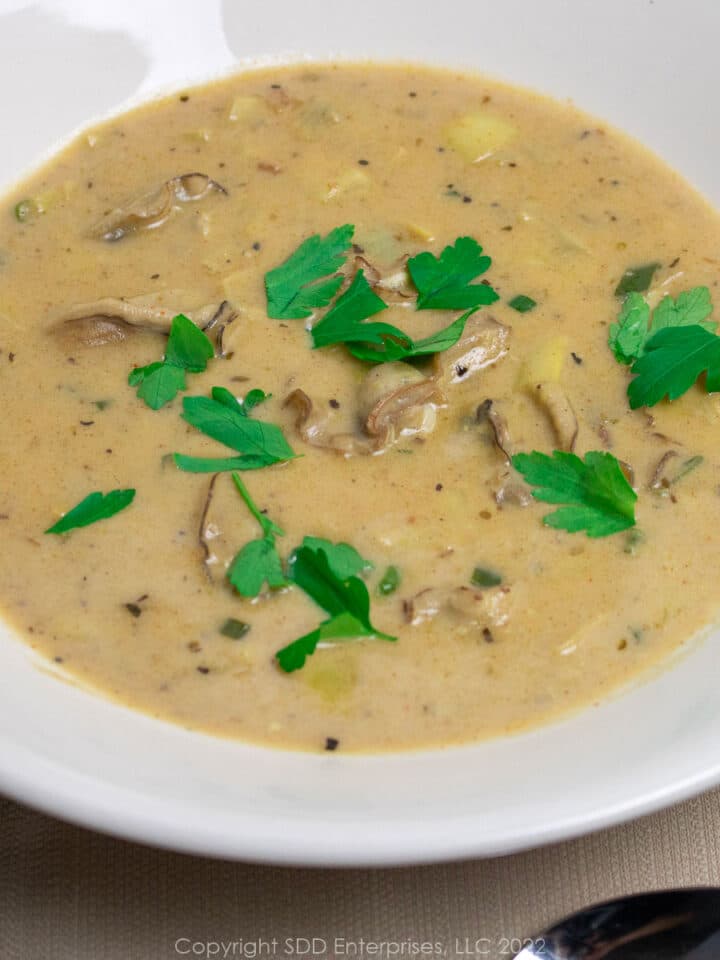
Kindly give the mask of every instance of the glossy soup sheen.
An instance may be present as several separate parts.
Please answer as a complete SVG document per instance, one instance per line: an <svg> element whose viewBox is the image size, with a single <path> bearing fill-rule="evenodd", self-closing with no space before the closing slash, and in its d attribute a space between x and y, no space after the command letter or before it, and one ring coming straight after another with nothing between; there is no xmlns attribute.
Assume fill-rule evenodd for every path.
<svg viewBox="0 0 720 960"><path fill-rule="evenodd" d="M143 711L190 728L280 747L373 751L460 743L531 727L599 701L670 657L717 617L720 544L712 519L718 511L718 398L695 387L679 401L632 412L627 403L628 370L615 361L606 341L620 306L613 290L628 266L658 261L649 299L706 284L717 298L720 222L708 204L646 150L572 107L474 76L410 67L301 65L235 76L137 109L83 135L6 198L0 225L0 456L2 460L0 594L4 617L66 677ZM509 351L494 363L444 387L433 430L402 436L380 454L347 456L304 442L283 399L295 388L307 392L335 430L358 430L358 393L368 367L339 346L312 351L306 321L268 319L263 278L309 236L354 223L356 252L384 276L402 267L404 257L474 236L494 261L486 276L501 298L474 319L504 328ZM175 451L210 456L230 454L181 420L181 398L154 412L126 382L131 369L162 358L165 336L142 330L119 341L89 347L57 333L65 310L81 302L151 294L183 312L229 299L239 316L223 336L227 357L188 377L188 395L207 395L214 384L242 393L257 386L273 395L254 415L280 425L300 459L242 475L255 501L286 533L278 542L285 557L307 534L350 543L375 566L367 578L373 624L399 639L348 641L318 650L300 671L280 671L273 654L324 619L324 613L297 587L245 601L222 576L233 555L260 532L226 474L219 475L204 525L211 561L208 567L198 537L210 477L178 471L168 456ZM558 432L534 391L537 381L559 383L580 422L575 452L607 449L634 469L638 531L593 539L544 526L549 504L503 501L503 485L513 480L478 408L488 398L507 422L515 451L553 451ZM179 206L165 223L109 243L92 232L107 213L180 174L204 172L227 189ZM91 491L135 487L135 503L112 518L56 538L42 532ZM418 312L400 302L382 317L421 337L445 325L456 313ZM668 450L705 460L669 489L649 488L655 467ZM439 601L424 617L422 598L458 595L470 589L477 611ZM376 586L389 564L402 573L397 591L380 597ZM498 574L500 586L472 587L476 566ZM251 624L240 640L219 632L228 617ZM518 293L533 297L538 306L522 315L507 304ZM15 203L39 196L41 211L16 219ZM480 115L486 150L468 147Z"/></svg>

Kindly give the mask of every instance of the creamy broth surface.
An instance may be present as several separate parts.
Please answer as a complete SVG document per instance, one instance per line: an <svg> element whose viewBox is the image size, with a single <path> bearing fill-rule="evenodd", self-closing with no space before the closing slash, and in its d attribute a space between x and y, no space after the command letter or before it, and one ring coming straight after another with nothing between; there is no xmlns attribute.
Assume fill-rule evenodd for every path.
<svg viewBox="0 0 720 960"><path fill-rule="evenodd" d="M620 309L614 289L627 267L657 261L649 300L704 284L717 300L720 220L703 198L640 146L569 106L480 78L414 67L304 65L247 73L153 103L90 130L7 197L0 225L0 456L2 460L0 594L3 617L68 677L143 711L194 729L280 747L322 750L329 739L342 751L405 749L477 740L534 726L600 700L667 660L717 617L720 543L713 520L718 510L720 399L697 386L675 402L631 412L626 393L629 376L608 348L608 329ZM498 361L449 383L442 355L443 395L432 430L400 437L378 454L348 456L306 443L284 398L302 388L336 431L358 431L359 391L369 368L340 345L312 351L306 321L268 318L263 277L309 237L354 223L357 254L385 277L402 268L403 258L474 236L493 260L485 276L501 296L474 319L502 326L509 349ZM57 332L70 307L104 298L145 296L184 313L228 299L239 315L222 337L227 356L188 376L187 395L206 395L217 384L241 396L254 387L273 394L253 415L281 426L299 459L242 474L254 501L286 532L278 544L284 557L308 535L350 543L375 566L367 576L373 624L399 639L347 641L317 651L301 670L286 675L273 660L276 650L317 626L324 613L296 587L243 600L222 575L234 554L260 531L225 473L218 476L202 527L210 476L182 472L167 455L229 456L230 452L180 419L182 394L157 412L146 406L127 383L129 371L162 358L166 336L142 329L119 341L87 346ZM594 539L544 526L550 504L516 502L517 485L477 408L488 399L507 423L515 452L558 448L558 427L534 392L535 380L557 383L578 417L577 454L605 449L633 468L637 530ZM92 231L109 212L179 176L198 170L225 188L179 206L165 222L110 242ZM42 532L89 492L135 487L136 501L117 516L57 538ZM383 318L420 338L447 324L458 313L416 312L411 302L393 302ZM677 467L695 457L704 461L671 486L651 489L654 470L669 450ZM469 614L459 604L423 615L423 597L448 596L460 588L471 590L481 612ZM479 157L467 152L467 116L483 126L486 149ZM378 596L377 585L389 564L399 568L402 583L390 596ZM219 631L229 617L251 624L246 636L233 640ZM472 587L476 566L500 575L499 587ZM507 302L522 293L538 302L534 310L518 314ZM13 206L27 196L43 207L18 221ZM210 524L211 564L207 567L197 533Z"/></svg>

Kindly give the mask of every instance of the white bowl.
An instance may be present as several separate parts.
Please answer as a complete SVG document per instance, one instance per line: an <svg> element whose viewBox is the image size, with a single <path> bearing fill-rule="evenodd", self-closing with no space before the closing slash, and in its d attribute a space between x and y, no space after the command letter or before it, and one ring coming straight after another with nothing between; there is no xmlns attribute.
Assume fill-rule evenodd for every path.
<svg viewBox="0 0 720 960"><path fill-rule="evenodd" d="M258 748L191 733L132 712L52 678L8 629L0 627L0 787L9 795L68 820L146 842L194 852L288 864L393 864L505 853L584 832L647 812L720 782L720 698L717 694L720 654L717 632L668 670L607 703L532 733L464 748L377 757L297 754ZM278 0L265 4L228 0L132 0L110 4L81 0L29 3L0 0L0 130L0 184L7 185L78 127L168 88L202 80L237 63L334 56L410 59L470 67L565 98L630 131L675 165L711 199L720 201L715 55L720 29L720 5L713 0L606 0L445 0L441 3L364 1L355 6L318 0Z"/></svg>

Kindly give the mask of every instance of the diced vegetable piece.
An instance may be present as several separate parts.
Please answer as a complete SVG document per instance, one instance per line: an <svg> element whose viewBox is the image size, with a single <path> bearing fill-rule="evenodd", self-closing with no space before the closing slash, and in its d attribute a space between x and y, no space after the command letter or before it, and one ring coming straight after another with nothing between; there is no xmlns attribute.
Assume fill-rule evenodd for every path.
<svg viewBox="0 0 720 960"><path fill-rule="evenodd" d="M356 655L335 649L328 659L322 658L311 661L306 668L305 678L309 687L329 703L341 700L351 694L357 683L358 676Z"/></svg>
<svg viewBox="0 0 720 960"><path fill-rule="evenodd" d="M522 388L534 389L537 384L543 382L558 382L568 353L568 339L562 335L547 340L532 354L525 361L520 370L518 385Z"/></svg>
<svg viewBox="0 0 720 960"><path fill-rule="evenodd" d="M219 630L220 634L233 640L238 640L243 638L250 631L250 625L243 621L233 618L227 618Z"/></svg>
<svg viewBox="0 0 720 960"><path fill-rule="evenodd" d="M358 169L352 168L340 176L335 182L328 185L328 190L323 199L327 202L342 194L355 190L368 187L372 183L372 179L365 171Z"/></svg>
<svg viewBox="0 0 720 960"><path fill-rule="evenodd" d="M233 122L252 119L256 118L261 115L264 109L264 104L261 97L244 95L236 97L233 101L229 110L228 119Z"/></svg>
<svg viewBox="0 0 720 960"><path fill-rule="evenodd" d="M502 584L502 576L492 569L478 566L473 571L470 580L471 584L478 587L493 587Z"/></svg>
<svg viewBox="0 0 720 960"><path fill-rule="evenodd" d="M447 126L444 132L447 144L469 162L478 162L488 157L512 141L519 132L515 126L503 118L484 111L466 115L457 119Z"/></svg>
<svg viewBox="0 0 720 960"><path fill-rule="evenodd" d="M388 596L394 593L397 589L401 582L401 575L399 569L392 565L387 568L377 586L377 593L381 596Z"/></svg>
<svg viewBox="0 0 720 960"><path fill-rule="evenodd" d="M648 290L651 284L655 271L662 265L658 262L654 262L636 267L628 268L621 278L615 290L615 296L619 297L623 297L632 292L642 293Z"/></svg>
<svg viewBox="0 0 720 960"><path fill-rule="evenodd" d="M525 295L517 295L508 302L508 305L513 309L520 313L525 313L530 311L537 306L537 302L531 298Z"/></svg>

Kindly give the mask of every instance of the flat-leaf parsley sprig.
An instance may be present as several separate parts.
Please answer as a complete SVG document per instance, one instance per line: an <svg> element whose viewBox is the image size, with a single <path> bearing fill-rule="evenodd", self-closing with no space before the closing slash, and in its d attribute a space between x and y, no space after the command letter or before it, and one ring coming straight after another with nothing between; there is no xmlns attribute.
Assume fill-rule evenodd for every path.
<svg viewBox="0 0 720 960"><path fill-rule="evenodd" d="M531 495L538 501L564 505L542 519L546 525L571 532L585 531L588 536L594 538L610 535L634 526L637 495L626 478L617 459L609 452L589 451L582 460L573 453L556 450L550 455L537 452L516 454L512 458L513 466L534 489Z"/></svg>
<svg viewBox="0 0 720 960"><path fill-rule="evenodd" d="M74 507L60 518L56 523L43 532L47 534L63 534L73 529L87 526L111 517L123 510L131 504L135 496L135 489L117 489L105 494L98 492L94 492L88 495Z"/></svg>
<svg viewBox="0 0 720 960"><path fill-rule="evenodd" d="M317 538L306 537L302 545L293 552L288 561L288 577L330 615L315 629L297 639L276 653L276 660L283 671L292 672L303 667L308 656L312 655L320 643L365 637L393 641L398 639L375 628L370 621L370 600L366 585L358 575L370 566L349 544L336 544Z"/></svg>
<svg viewBox="0 0 720 960"><path fill-rule="evenodd" d="M137 388L137 395L152 409L157 410L171 401L179 391L186 389L186 372L199 373L205 370L208 362L214 355L213 345L205 333L182 313L173 318L163 360L133 369L128 378L129 385Z"/></svg>
<svg viewBox="0 0 720 960"><path fill-rule="evenodd" d="M249 413L268 397L262 390L251 390L243 401L238 401L231 392L224 387L214 386L210 397L196 396L183 398L183 419L201 432L236 451L239 456L220 458L195 457L178 453L174 454L175 463L181 469L189 472L202 473L230 470L253 470L292 459L296 456L279 426L252 418Z"/></svg>
<svg viewBox="0 0 720 960"><path fill-rule="evenodd" d="M702 285L679 294L676 298L665 296L652 311L646 300L638 293L630 292L624 301L618 321L610 326L608 344L619 362L630 366L633 378L627 389L631 409L655 405L663 399L675 400L687 392L702 375L706 374L705 388L709 392L720 390L720 338L715 333L717 323L710 319L713 307L709 289Z"/></svg>
<svg viewBox="0 0 720 960"><path fill-rule="evenodd" d="M405 332L392 324L368 320L389 307L371 287L362 269L357 272L348 288L340 295L311 331L314 348L344 343L355 358L375 363L419 358L447 350L461 338L468 317L481 306L495 302L499 295L486 281L474 282L490 267L491 261L474 238L460 237L436 256L429 252L421 252L407 261L408 273L417 290L416 309L461 310L466 311L445 328L426 338L415 341ZM329 233L325 238L315 235L309 238L282 264L267 274L265 279L269 317L277 318L308 318L314 309L328 305L342 284L342 276L328 276L346 263L345 252L353 235L354 226L347 224Z"/></svg>
<svg viewBox="0 0 720 960"><path fill-rule="evenodd" d="M333 275L343 266L354 232L354 225L346 224L333 230L324 238L317 234L306 239L287 260L266 274L265 281L268 311L268 316L275 319L304 319L310 317L313 310L327 305L337 292L343 280L342 276Z"/></svg>
<svg viewBox="0 0 720 960"><path fill-rule="evenodd" d="M265 582L271 590L283 587L289 584L283 573L282 562L277 550L276 536L284 536L284 531L258 509L239 475L234 471L231 478L249 510L262 529L262 536L245 544L234 558L227 572L228 579L237 592L247 598L253 598L259 595Z"/></svg>

